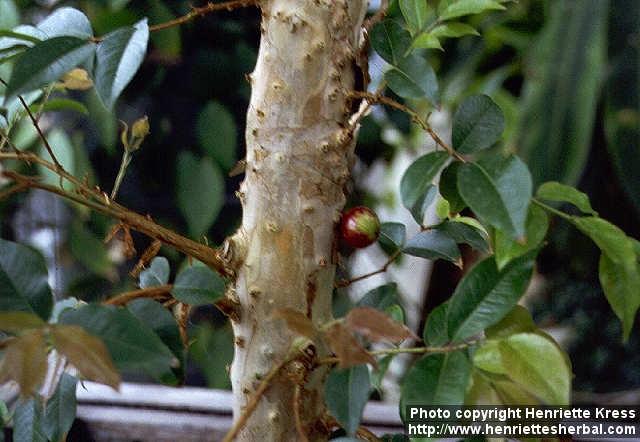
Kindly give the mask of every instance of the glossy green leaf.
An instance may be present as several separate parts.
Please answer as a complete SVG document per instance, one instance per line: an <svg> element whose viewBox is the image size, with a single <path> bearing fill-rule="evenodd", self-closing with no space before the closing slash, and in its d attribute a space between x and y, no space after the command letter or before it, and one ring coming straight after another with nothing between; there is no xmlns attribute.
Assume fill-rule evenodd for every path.
<svg viewBox="0 0 640 442"><path fill-rule="evenodd" d="M456 243L460 244L464 243L481 252L486 253L490 252L489 239L486 232L463 222L458 222L455 217L450 220L447 220L435 227L436 229L445 233L453 239Z"/></svg>
<svg viewBox="0 0 640 442"><path fill-rule="evenodd" d="M500 341L498 340L489 339L483 342L474 353L473 358L473 362L474 366L488 372L496 374L508 374L508 371L502 360L500 349Z"/></svg>
<svg viewBox="0 0 640 442"><path fill-rule="evenodd" d="M640 306L640 266L637 262L617 263L612 260L608 255L602 254L600 258L599 267L599 278L606 297L614 312L622 322L623 328L623 335L624 341L628 339L634 324L637 311Z"/></svg>
<svg viewBox="0 0 640 442"><path fill-rule="evenodd" d="M439 14L439 20L448 20L468 15L477 14L490 10L502 10L507 9L497 1L493 0L455 0L446 2L447 6L442 9Z"/></svg>
<svg viewBox="0 0 640 442"><path fill-rule="evenodd" d="M449 203L451 213L458 213L466 207L466 204L459 193L457 185L457 175L462 163L458 161L454 161L448 166L442 172L439 184L439 189L440 193Z"/></svg>
<svg viewBox="0 0 640 442"><path fill-rule="evenodd" d="M455 406L464 404L465 391L470 377L471 366L464 352L460 351L450 352L450 353L426 355L417 361L409 370L402 385L400 405L401 416L405 418L404 413L408 405L440 405Z"/></svg>
<svg viewBox="0 0 640 442"><path fill-rule="evenodd" d="M440 170L448 160L448 155L444 152L437 151L429 153L415 160L406 170L401 180L400 187L400 192L403 204L412 214L418 223L422 224L425 210L428 206L435 198L436 194L436 190L432 183Z"/></svg>
<svg viewBox="0 0 640 442"><path fill-rule="evenodd" d="M635 261L635 251L633 242L620 228L601 218L597 217L571 217L571 222L583 233L592 239L602 251L614 262L624 265Z"/></svg>
<svg viewBox="0 0 640 442"><path fill-rule="evenodd" d="M91 334L100 338L106 345L117 368L126 371L142 371L159 380L173 376L170 370L172 366L177 365L177 360L169 349L151 329L140 321L130 312L123 308L90 304L75 310L67 310L61 314L60 323L79 325Z"/></svg>
<svg viewBox="0 0 640 442"><path fill-rule="evenodd" d="M468 35L480 35L477 30L473 27L467 24L458 22L445 22L436 27L431 31L432 35L433 35L439 38L457 38Z"/></svg>
<svg viewBox="0 0 640 442"><path fill-rule="evenodd" d="M396 283L389 283L375 288L366 293L357 303L356 306L361 307L371 307L379 310L384 311L389 307L398 303L399 302Z"/></svg>
<svg viewBox="0 0 640 442"><path fill-rule="evenodd" d="M224 178L219 168L207 157L199 159L189 152L181 152L178 157L177 166L177 194L178 206L186 220L191 236L198 237L205 233L211 226L217 217L224 203L224 197L225 187Z"/></svg>
<svg viewBox="0 0 640 442"><path fill-rule="evenodd" d="M353 367L345 369L335 369L331 371L327 379L325 387L325 394L327 407L332 416L339 422L348 435L354 435L359 426L365 404L368 400L371 387L369 373L368 369L366 365L358 365Z"/></svg>
<svg viewBox="0 0 640 442"><path fill-rule="evenodd" d="M565 185L557 182L551 181L542 184L538 189L536 195L539 198L544 200L569 203L574 205L584 213L597 216L597 212L591 207L589 197L584 193L571 186Z"/></svg>
<svg viewBox="0 0 640 442"><path fill-rule="evenodd" d="M543 242L549 227L549 218L545 211L532 203L529 207L525 228L525 242L518 242L500 230L496 230L494 238L495 250L495 257L499 269L503 268L509 261L537 247Z"/></svg>
<svg viewBox="0 0 640 442"><path fill-rule="evenodd" d="M449 342L449 337L447 321L448 302L444 302L433 309L427 318L427 320L423 332L423 340L430 346L442 346Z"/></svg>
<svg viewBox="0 0 640 442"><path fill-rule="evenodd" d="M416 37L413 41L412 48L433 49L445 50L442 47L442 46L438 37L430 32L424 32Z"/></svg>
<svg viewBox="0 0 640 442"><path fill-rule="evenodd" d="M560 0L550 3L550 18L540 35L535 38L536 46L530 51L532 55L526 63L522 108L519 117L517 133L514 145L518 146L518 152L530 167L534 183L555 180L568 184L575 184L583 172L589 153L601 84L606 68L606 27L609 1L597 0L585 0L578 2Z"/></svg>
<svg viewBox="0 0 640 442"><path fill-rule="evenodd" d="M31 91L57 80L67 72L88 60L94 54L95 44L87 40L74 37L65 36L55 37L38 43L25 51L17 60L8 83L5 100L12 98L22 93Z"/></svg>
<svg viewBox="0 0 640 442"><path fill-rule="evenodd" d="M571 379L572 375L559 348L546 338L533 333L519 333L511 336L501 341L499 347L503 363L508 369L509 377L530 393L538 397L548 405L568 405L570 399Z"/></svg>
<svg viewBox="0 0 640 442"><path fill-rule="evenodd" d="M382 246L391 251L395 251L403 246L406 240L406 228L404 224L395 222L386 222L381 224L380 233L378 240Z"/></svg>
<svg viewBox="0 0 640 442"><path fill-rule="evenodd" d="M48 284L48 271L43 257L33 249L20 244L0 239L0 310L29 312L37 314L41 318L46 321L49 317L53 304L53 296Z"/></svg>
<svg viewBox="0 0 640 442"><path fill-rule="evenodd" d="M43 406L40 398L31 398L20 400L17 404L13 416L13 440L16 442L46 442L48 441L44 426Z"/></svg>
<svg viewBox="0 0 640 442"><path fill-rule="evenodd" d="M212 304L217 300L224 295L225 287L225 282L219 275L206 266L197 265L187 267L178 273L171 291L172 295L179 301L192 305Z"/></svg>
<svg viewBox="0 0 640 442"><path fill-rule="evenodd" d="M411 33L414 34L423 29L426 24L430 14L429 7L426 0L399 0L399 6Z"/></svg>
<svg viewBox="0 0 640 442"><path fill-rule="evenodd" d="M388 19L376 24L371 31L370 38L371 44L374 49L381 57L392 65L397 66L403 59L405 54L411 43L411 36L396 20Z"/></svg>
<svg viewBox="0 0 640 442"><path fill-rule="evenodd" d="M507 337L513 334L527 332L533 332L537 330L537 328L528 310L524 307L520 305L516 305L507 315L498 322L485 330L485 336L490 339L495 339Z"/></svg>
<svg viewBox="0 0 640 442"><path fill-rule="evenodd" d="M96 62L94 75L96 91L107 108L111 109L122 92L132 79L142 63L146 53L149 36L149 31L146 18L132 26L118 29L106 35L99 44L96 53Z"/></svg>
<svg viewBox="0 0 640 442"><path fill-rule="evenodd" d="M75 325L57 325L51 328L50 334L52 342L57 351L67 359L69 363L75 367L84 379L106 384L115 389L119 388L120 380L120 376L114 365L109 352L102 341L95 336L88 333L82 327Z"/></svg>
<svg viewBox="0 0 640 442"><path fill-rule="evenodd" d="M19 24L20 18L19 11L13 0L0 0L0 29L10 29Z"/></svg>
<svg viewBox="0 0 640 442"><path fill-rule="evenodd" d="M93 37L93 31L89 20L85 14L76 9L68 7L63 7L56 10L42 21L38 23L37 28L46 34L48 38L63 36L71 36L86 40Z"/></svg>
<svg viewBox="0 0 640 442"><path fill-rule="evenodd" d="M409 239L404 247L403 252L410 255L430 259L444 259L455 263L461 266L461 258L460 251L456 242L452 237L442 230L433 229L425 231L419 233Z"/></svg>
<svg viewBox="0 0 640 442"><path fill-rule="evenodd" d="M186 350L183 344L175 317L164 307L158 302L148 299L136 299L128 304L127 307L139 320L153 331L180 361L180 369L184 369L185 355ZM183 377L183 371L177 371L177 375L181 378Z"/></svg>
<svg viewBox="0 0 640 442"><path fill-rule="evenodd" d="M145 288L164 285L168 283L170 274L170 268L168 260L163 257L155 257L148 268L141 272L139 278L139 284L140 288Z"/></svg>
<svg viewBox="0 0 640 442"><path fill-rule="evenodd" d="M499 140L505 128L505 119L501 110L489 96L483 95L474 95L465 99L455 113L453 119L452 140L453 148L464 154L468 154L489 148Z"/></svg>
<svg viewBox="0 0 640 442"><path fill-rule="evenodd" d="M477 163L466 163L460 166L457 176L458 189L463 199L476 215L487 224L502 230L513 238L522 238L525 234L525 226L528 208L532 192L532 184L531 177L526 165L518 158L514 156L504 158L493 158Z"/></svg>
<svg viewBox="0 0 640 442"><path fill-rule="evenodd" d="M11 333L16 334L23 332L23 331L35 328L40 328L46 324L41 318L32 313L26 312L22 312L0 311L0 330Z"/></svg>
<svg viewBox="0 0 640 442"><path fill-rule="evenodd" d="M386 72L384 77L390 89L401 97L414 99L421 98L426 98L432 105L436 105L439 101L438 92L438 83L435 73L433 69L424 58L416 55L412 55L402 60L392 69Z"/></svg>
<svg viewBox="0 0 640 442"><path fill-rule="evenodd" d="M85 105L75 100L63 98L53 98L42 104L31 105L30 108L33 113L38 112L67 111L71 111L79 113L84 115L88 115L89 111Z"/></svg>
<svg viewBox="0 0 640 442"><path fill-rule="evenodd" d="M467 273L457 287L449 302L447 319L449 336L455 343L473 336L499 321L514 307L528 286L533 270L537 249L510 262L503 270L499 271L493 258L487 258L476 265Z"/></svg>
<svg viewBox="0 0 640 442"><path fill-rule="evenodd" d="M66 436L70 429L76 416L76 393L77 379L67 373L63 373L53 396L47 401L44 412L43 421L43 428L45 433L50 441L58 441L65 440Z"/></svg>
<svg viewBox="0 0 640 442"><path fill-rule="evenodd" d="M205 154L217 161L224 170L228 170L232 168L237 160L236 150L237 140L237 128L233 115L221 103L214 101L209 101L198 115L196 131L199 144Z"/></svg>

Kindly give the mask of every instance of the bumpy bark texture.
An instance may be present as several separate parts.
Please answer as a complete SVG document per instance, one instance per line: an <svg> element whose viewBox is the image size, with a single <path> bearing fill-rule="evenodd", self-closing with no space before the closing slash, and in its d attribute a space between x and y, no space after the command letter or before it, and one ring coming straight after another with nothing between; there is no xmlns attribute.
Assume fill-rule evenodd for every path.
<svg viewBox="0 0 640 442"><path fill-rule="evenodd" d="M239 302L238 316L233 323L236 340L231 376L236 401L234 412L237 419L265 373L286 357L295 336L273 313L281 308L291 308L303 313L319 325L331 319L331 300L336 262L334 254L335 226L345 202L344 189L354 148L352 133L348 128L349 104L346 95L354 85L354 58L361 40L361 28L367 0L266 0L261 2L262 16L262 36L257 64L251 78L253 91L248 112L246 135L246 177L238 193L244 208L242 226L232 241L236 278L235 291L228 295ZM236 440L245 441L298 441L301 428L311 441L326 439L318 420L324 410L323 391L324 371L316 370L307 379L299 401L300 417L296 426L293 382L286 372L276 378Z"/></svg>

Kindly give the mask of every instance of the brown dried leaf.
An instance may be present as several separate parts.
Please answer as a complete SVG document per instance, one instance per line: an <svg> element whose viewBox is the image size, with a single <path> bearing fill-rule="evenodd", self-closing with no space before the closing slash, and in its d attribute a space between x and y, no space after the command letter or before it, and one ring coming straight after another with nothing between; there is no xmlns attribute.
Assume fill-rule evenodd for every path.
<svg viewBox="0 0 640 442"><path fill-rule="evenodd" d="M327 343L333 352L339 360L338 364L339 368L347 368L358 365L368 363L376 367L377 365L375 358L366 351L351 332L341 323L336 323L329 328L325 333Z"/></svg>
<svg viewBox="0 0 640 442"><path fill-rule="evenodd" d="M69 363L76 367L82 376L86 379L105 384L117 390L121 381L120 376L113 363L110 355L104 343L98 338L86 332L82 327L73 325L57 325L52 327L51 334L55 348L68 359Z"/></svg>
<svg viewBox="0 0 640 442"><path fill-rule="evenodd" d="M318 331L311 320L307 316L300 312L290 308L282 308L275 311L273 316L276 318L283 319L286 323L289 329L312 340L316 339Z"/></svg>
<svg viewBox="0 0 640 442"><path fill-rule="evenodd" d="M29 329L40 328L46 323L39 317L32 313L24 312L0 312L0 330L16 334Z"/></svg>
<svg viewBox="0 0 640 442"><path fill-rule="evenodd" d="M26 333L19 337L10 340L0 363L0 384L12 380L18 382L21 396L28 396L36 393L39 387L44 380L47 370L47 350L42 330L35 330Z"/></svg>
<svg viewBox="0 0 640 442"><path fill-rule="evenodd" d="M374 308L368 307L357 307L349 311L345 319L345 326L351 330L360 334L369 340L375 342L384 341L394 343L398 343L408 338L420 339L404 325L395 321L389 316L383 312Z"/></svg>

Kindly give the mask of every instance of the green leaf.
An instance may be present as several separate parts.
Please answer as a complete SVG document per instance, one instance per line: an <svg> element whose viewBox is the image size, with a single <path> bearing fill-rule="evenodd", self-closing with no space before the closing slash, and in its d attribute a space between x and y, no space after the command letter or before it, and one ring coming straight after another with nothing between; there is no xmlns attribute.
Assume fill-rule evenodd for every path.
<svg viewBox="0 0 640 442"><path fill-rule="evenodd" d="M9 47L9 40L20 40L24 43L28 42L31 43L37 43L41 41L41 39L37 38L32 35L18 32L14 31L4 30L0 30L0 37L4 38L1 40L0 48L4 49ZM9 37L8 39L4 37Z"/></svg>
<svg viewBox="0 0 640 442"><path fill-rule="evenodd" d="M537 249L510 262L503 270L499 271L493 258L487 258L476 265L467 273L457 287L449 302L447 319L449 335L452 341L458 342L475 335L491 325L499 321L515 306L527 287L532 274Z"/></svg>
<svg viewBox="0 0 640 442"><path fill-rule="evenodd" d="M19 24L20 18L19 11L13 0L0 0L0 29L10 29Z"/></svg>
<svg viewBox="0 0 640 442"><path fill-rule="evenodd" d="M449 334L447 328L447 320L448 302L444 302L433 309L427 318L426 324L423 331L423 340L430 346L442 346L449 342Z"/></svg>
<svg viewBox="0 0 640 442"><path fill-rule="evenodd" d="M77 379L69 374L63 373L53 396L47 401L43 418L43 429L49 440L56 442L64 440L71 427L76 416L76 393Z"/></svg>
<svg viewBox="0 0 640 442"><path fill-rule="evenodd" d="M517 333L532 332L538 330L528 310L524 307L520 305L516 305L505 317L495 324L489 327L485 331L485 336L490 339L504 338Z"/></svg>
<svg viewBox="0 0 640 442"><path fill-rule="evenodd" d="M34 314L26 312L14 312L0 311L0 330L11 333L16 334L20 333L26 330L43 327L46 323L39 317Z"/></svg>
<svg viewBox="0 0 640 442"><path fill-rule="evenodd" d="M383 357L378 360L377 364L377 368L374 369L371 374L371 384L373 388L380 391L382 388L382 382L384 377L387 372L394 355L390 354Z"/></svg>
<svg viewBox="0 0 640 442"><path fill-rule="evenodd" d="M625 341L628 339L632 329L637 311L640 306L640 266L637 262L619 263L615 262L605 254L601 254L599 265L599 278L606 297L614 312L622 322L623 328L623 337Z"/></svg>
<svg viewBox="0 0 640 442"><path fill-rule="evenodd" d="M439 38L430 32L424 32L416 37L413 41L412 48L435 49L444 50L440 42Z"/></svg>
<svg viewBox="0 0 640 442"><path fill-rule="evenodd" d="M425 210L435 197L435 188L432 182L440 170L448 160L448 155L444 152L439 151L429 153L415 160L406 170L401 180L400 187L400 192L403 204L412 214L415 220L422 225Z"/></svg>
<svg viewBox="0 0 640 442"><path fill-rule="evenodd" d="M35 250L19 244L0 239L0 310L30 312L36 314L45 321L49 318L53 304L53 296L48 284L48 271L43 257Z"/></svg>
<svg viewBox="0 0 640 442"><path fill-rule="evenodd" d="M152 330L172 352L179 360L181 369L184 367L185 359L185 348L182 341L176 320L172 314L159 303L150 299L136 299L128 304L127 307L138 319ZM183 376L183 371L177 369L177 374L181 379Z"/></svg>
<svg viewBox="0 0 640 442"><path fill-rule="evenodd" d="M414 256L430 259L444 259L455 263L460 266L461 264L461 257L459 249L455 240L444 231L434 229L421 232L409 239L403 250L404 253Z"/></svg>
<svg viewBox="0 0 640 442"><path fill-rule="evenodd" d="M92 272L108 280L115 280L117 277L117 272L114 264L109 257L106 246L103 241L92 232L87 229L79 222L73 222L70 229L69 244L71 252L76 259L85 267Z"/></svg>
<svg viewBox="0 0 640 442"><path fill-rule="evenodd" d="M224 179L220 170L208 157L198 159L192 154L188 152L181 152L178 157L177 164L177 193L178 205L187 222L191 236L198 237L205 233L211 226L217 217L224 203Z"/></svg>
<svg viewBox="0 0 640 442"><path fill-rule="evenodd" d="M399 0L399 5L402 13L412 34L419 32L426 24L430 14L429 8L426 0Z"/></svg>
<svg viewBox="0 0 640 442"><path fill-rule="evenodd" d="M550 18L542 32L534 38L537 43L530 51L532 55L526 63L524 87L516 137L513 144L518 146L518 152L529 166L536 185L546 181L555 180L569 184L575 184L582 174L591 148L591 141L602 82L608 68L606 59L607 45L606 37L609 2L598 0L584 0L579 3L568 1L558 1L550 3Z"/></svg>
<svg viewBox="0 0 640 442"><path fill-rule="evenodd" d="M583 233L592 239L601 250L614 262L622 265L626 265L636 261L634 245L632 240L619 228L611 223L599 217L571 217L571 222Z"/></svg>
<svg viewBox="0 0 640 442"><path fill-rule="evenodd" d="M237 128L233 115L221 103L214 101L209 101L198 115L196 131L199 144L205 153L217 161L224 170L228 170L232 168L237 160L236 150L237 140Z"/></svg>
<svg viewBox="0 0 640 442"><path fill-rule="evenodd" d="M408 405L440 405L455 406L464 404L465 391L470 377L471 366L464 352L456 351L451 353L426 355L417 361L409 370L402 385L400 405L401 416L405 418L404 413Z"/></svg>
<svg viewBox="0 0 640 442"><path fill-rule="evenodd" d="M47 442L48 440L45 431L43 417L44 412L42 402L40 398L31 398L27 400L21 400L18 402L13 415L13 440L16 442Z"/></svg>
<svg viewBox="0 0 640 442"><path fill-rule="evenodd" d="M366 293L356 304L357 307L371 307L379 310L384 311L389 307L396 305L399 301L397 293L397 287L396 283L389 283L375 288Z"/></svg>
<svg viewBox="0 0 640 442"><path fill-rule="evenodd" d="M502 360L508 371L509 377L523 388L549 405L568 405L570 399L571 379L572 375L559 348L546 338L533 333L519 333L511 336L501 341L499 347Z"/></svg>
<svg viewBox="0 0 640 442"><path fill-rule="evenodd" d="M63 111L73 111L84 115L88 115L89 111L85 105L75 100L63 98L54 98L50 99L43 104L30 105L30 108L33 113L40 111L40 112Z"/></svg>
<svg viewBox="0 0 640 442"><path fill-rule="evenodd" d="M89 20L84 13L76 9L68 7L63 7L56 10L42 21L38 23L37 28L44 32L48 38L64 36L71 36L86 40L93 37L93 31Z"/></svg>
<svg viewBox="0 0 640 442"><path fill-rule="evenodd" d="M443 21L467 15L478 14L490 10L502 10L507 9L497 1L491 0L454 0L453 2L449 1L447 6L439 13L439 20Z"/></svg>
<svg viewBox="0 0 640 442"><path fill-rule="evenodd" d="M378 239L381 245L392 253L403 246L406 240L406 228L404 224L395 222L386 222L381 224L380 229L380 235Z"/></svg>
<svg viewBox="0 0 640 442"><path fill-rule="evenodd" d="M217 273L205 266L198 265L187 267L177 274L171 294L179 301L192 305L196 305L211 304L224 295L225 287L225 282Z"/></svg>
<svg viewBox="0 0 640 442"><path fill-rule="evenodd" d="M170 60L176 59L180 56L182 49L181 31L178 27L167 28L160 32L153 32L150 37L154 45L155 49L159 51L162 55ZM167 22L176 18L175 14L165 5L163 1L157 0L151 0L148 14L149 18L152 23L162 23Z"/></svg>
<svg viewBox="0 0 640 442"><path fill-rule="evenodd" d="M508 374L508 371L502 360L500 349L500 340L489 339L483 342L475 352L473 356L473 362L474 366L488 372L496 374Z"/></svg>
<svg viewBox="0 0 640 442"><path fill-rule="evenodd" d="M68 362L74 366L83 378L108 385L115 389L119 388L120 380L120 376L113 364L111 357L104 344L101 340L85 331L82 327L75 325L57 325L51 328L51 338L54 346L59 353L67 358Z"/></svg>
<svg viewBox="0 0 640 442"><path fill-rule="evenodd" d="M133 26L118 29L106 35L99 44L96 53L96 62L94 75L95 81L95 88L102 101L108 109L112 109L117 99L138 70L146 53L149 36L149 31L146 18L133 25Z"/></svg>
<svg viewBox="0 0 640 442"><path fill-rule="evenodd" d="M233 334L230 327L214 328L208 324L197 325L190 336L193 343L189 348L189 356L203 373L206 379L208 388L227 389L231 389L231 385L229 377L226 371L226 367L232 363L234 351L233 340Z"/></svg>
<svg viewBox="0 0 640 442"><path fill-rule="evenodd" d="M395 66L397 66L403 60L405 52L409 47L411 43L411 35L395 20L388 19L376 24L371 31L370 40L373 48L384 60Z"/></svg>
<svg viewBox="0 0 640 442"><path fill-rule="evenodd" d="M75 310L67 310L61 314L61 323L79 325L92 334L100 338L106 345L117 368L126 371L143 371L158 380L173 376L170 369L178 363L169 349L151 329L140 321L130 312L123 308L90 304Z"/></svg>
<svg viewBox="0 0 640 442"><path fill-rule="evenodd" d="M526 165L514 155L506 158L493 158L477 163L466 163L460 166L457 179L458 189L464 201L482 221L503 231L514 238L522 238L525 234L525 224L532 191L531 177Z"/></svg>
<svg viewBox="0 0 640 442"><path fill-rule="evenodd" d="M145 288L164 285L168 283L170 274L170 269L168 260L163 257L155 257L152 261L148 269L146 269L140 273L139 282L140 288Z"/></svg>
<svg viewBox="0 0 640 442"><path fill-rule="evenodd" d="M538 198L551 201L571 203L584 213L596 216L599 214L591 207L589 198L585 193L581 192L573 187L552 181L544 183L538 188L536 195Z"/></svg>
<svg viewBox="0 0 640 442"><path fill-rule="evenodd" d="M325 394L327 407L332 416L336 418L347 434L353 436L358 428L365 405L368 400L371 387L368 369L366 365L359 365L353 367L341 370L335 369L331 371L325 385Z"/></svg>
<svg viewBox="0 0 640 442"><path fill-rule="evenodd" d="M489 96L485 95L476 95L466 98L457 110L453 118L452 140L454 149L464 154L472 153L489 148L499 140L505 128L505 119L501 110Z"/></svg>
<svg viewBox="0 0 640 442"><path fill-rule="evenodd" d="M458 244L464 243L481 252L486 253L490 252L489 239L486 232L463 222L459 222L455 217L436 226L435 228L445 233L453 239Z"/></svg>
<svg viewBox="0 0 640 442"><path fill-rule="evenodd" d="M23 52L16 62L6 90L5 103L10 99L20 94L34 90L57 80L67 72L88 60L93 54L95 50L95 44L80 38L65 36L48 39L37 44Z"/></svg>
<svg viewBox="0 0 640 442"><path fill-rule="evenodd" d="M437 104L439 100L438 95L438 82L434 70L423 57L413 55L404 59L392 69L386 72L384 77L392 91L401 97L414 99L425 98L433 105Z"/></svg>
<svg viewBox="0 0 640 442"><path fill-rule="evenodd" d="M457 176L459 169L462 165L462 163L458 161L454 161L444 169L440 177L439 188L440 193L449 203L451 213L458 213L466 207L466 204L459 193L457 185Z"/></svg>
<svg viewBox="0 0 640 442"><path fill-rule="evenodd" d="M495 247L495 257L499 269L501 269L511 260L537 247L543 242L549 227L549 218L545 211L536 205L530 205L525 226L525 242L523 243L513 240L511 237L500 230L496 230L494 239Z"/></svg>
<svg viewBox="0 0 640 442"><path fill-rule="evenodd" d="M439 38L457 38L468 35L480 35L477 30L473 27L467 24L458 22L446 22L434 28L431 32L432 35Z"/></svg>

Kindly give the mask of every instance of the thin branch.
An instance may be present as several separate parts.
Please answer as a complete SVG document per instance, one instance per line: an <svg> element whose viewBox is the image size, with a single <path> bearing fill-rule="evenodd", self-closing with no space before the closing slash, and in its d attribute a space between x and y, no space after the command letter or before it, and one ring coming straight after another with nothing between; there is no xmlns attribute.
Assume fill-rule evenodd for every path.
<svg viewBox="0 0 640 442"><path fill-rule="evenodd" d="M165 285L140 289L119 294L104 301L103 304L108 305L115 305L117 306L124 305L136 299L143 298L160 299L165 298L167 294L169 294L173 286L169 284Z"/></svg>
<svg viewBox="0 0 640 442"><path fill-rule="evenodd" d="M356 434L359 438L364 440L368 442L380 442L381 440L372 432L363 426L361 426L357 428Z"/></svg>
<svg viewBox="0 0 640 442"><path fill-rule="evenodd" d="M569 215L546 204L542 202L535 198L531 198L531 202L537 205L545 210L562 218L566 220L571 221L572 219L571 215Z"/></svg>
<svg viewBox="0 0 640 442"><path fill-rule="evenodd" d="M409 115L412 119L412 121L419 125L425 132L429 134L436 144L442 147L451 156L462 162L467 162L464 158L450 146L443 141L427 122L420 118L420 117L415 111L404 105L394 100L379 93L374 94L360 91L351 91L348 96L355 98L362 98L372 102L385 105L401 111Z"/></svg>
<svg viewBox="0 0 640 442"><path fill-rule="evenodd" d="M279 373L291 360L289 357L278 364L273 366L261 382L255 392L249 400L242 413L222 440L221 442L232 442L239 432L244 426L255 410L260 400L270 386L271 382Z"/></svg>
<svg viewBox="0 0 640 442"><path fill-rule="evenodd" d="M391 255L382 267L378 269L348 280L343 280L336 282L335 287L340 288L346 287L354 283L365 279L378 274L386 272L388 268L395 260L401 253L401 249L398 249Z"/></svg>
<svg viewBox="0 0 640 442"><path fill-rule="evenodd" d="M158 31L181 25L192 20L197 17L205 15L212 12L224 10L229 11L240 8L252 6L256 6L258 4L258 0L234 0L226 2L216 3L210 2L201 7L193 7L190 12L183 16L167 22L150 26L149 31Z"/></svg>
<svg viewBox="0 0 640 442"><path fill-rule="evenodd" d="M23 184L17 184L10 187L5 190L0 192L0 201L1 201L16 193L22 192L28 188L29 187Z"/></svg>

